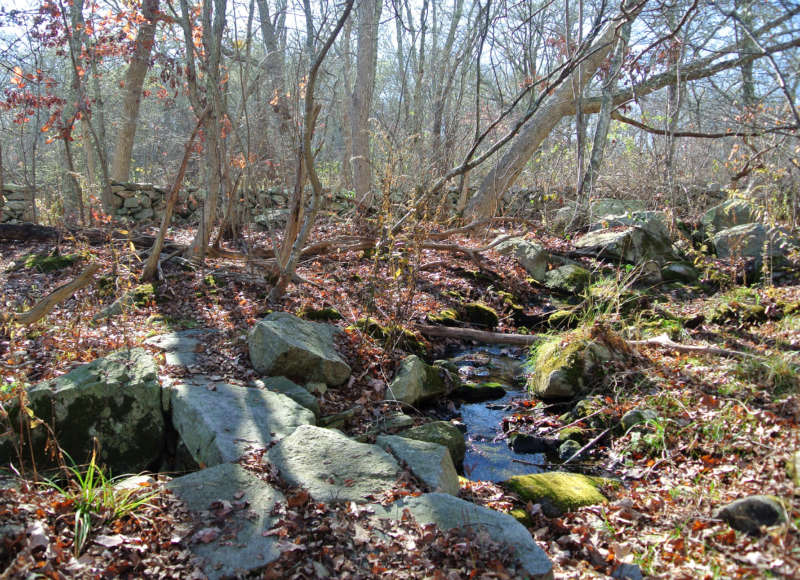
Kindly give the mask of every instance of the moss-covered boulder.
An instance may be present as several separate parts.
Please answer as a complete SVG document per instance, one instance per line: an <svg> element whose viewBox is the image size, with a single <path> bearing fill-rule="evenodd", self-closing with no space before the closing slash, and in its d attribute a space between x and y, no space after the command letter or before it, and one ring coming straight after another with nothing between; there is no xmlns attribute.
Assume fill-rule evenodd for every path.
<svg viewBox="0 0 800 580"><path fill-rule="evenodd" d="M491 329L495 328L499 322L499 317L496 311L489 306L481 302L470 302L465 304L461 307L462 315L462 319L472 324Z"/></svg>
<svg viewBox="0 0 800 580"><path fill-rule="evenodd" d="M163 447L165 426L162 408L161 388L157 376L157 367L152 357L142 348L123 350L81 366L55 379L39 383L28 389L29 407L36 419L44 423L30 428L30 440L26 433L22 438L22 457L28 461L32 452L40 469L54 464L46 450L50 434L45 425L51 426L58 445L78 464L87 461L92 452L95 438L98 445L98 463L106 464L114 474L139 471L149 468L159 459ZM17 433L0 434L0 464L18 460L15 449L21 443ZM19 425L19 406L12 406L9 410L10 426Z"/></svg>
<svg viewBox="0 0 800 580"><path fill-rule="evenodd" d="M22 266L26 269L34 269L40 272L50 272L65 269L80 260L80 255L76 254L63 255L29 254L24 259Z"/></svg>
<svg viewBox="0 0 800 580"><path fill-rule="evenodd" d="M428 314L427 319L430 323L448 326L459 326L459 316L455 309L447 308L448 309L443 309L437 313Z"/></svg>
<svg viewBox="0 0 800 580"><path fill-rule="evenodd" d="M507 393L502 384L495 382L485 382L480 384L472 383L466 383L457 388L453 394L454 397L469 403L480 402L502 398Z"/></svg>
<svg viewBox="0 0 800 580"><path fill-rule="evenodd" d="M388 388L387 398L403 402L412 405L417 405L447 394L447 386L437 368L427 364L415 355L410 355L402 360L399 365L394 378Z"/></svg>
<svg viewBox="0 0 800 580"><path fill-rule="evenodd" d="M546 400L571 398L584 392L592 385L602 378L604 365L612 361L624 358L625 353L618 349L622 344L613 345L611 341L605 341L598 338L593 338L587 328L581 328L559 335L537 346L529 364L533 370L528 380L528 388L535 395Z"/></svg>
<svg viewBox="0 0 800 580"><path fill-rule="evenodd" d="M546 272L544 283L547 288L560 292L572 294L579 294L588 286L591 280L591 273L586 269L575 264L568 264Z"/></svg>
<svg viewBox="0 0 800 580"><path fill-rule="evenodd" d="M446 446L450 453L454 463L458 469L462 466L466 450L466 445L464 436L460 430L454 425L447 421L433 421L407 430L399 434L403 437L440 444Z"/></svg>
<svg viewBox="0 0 800 580"><path fill-rule="evenodd" d="M507 481L506 485L523 500L541 504L543 513L550 517L556 517L584 506L607 502L607 498L598 490L600 486L611 482L607 479L566 472L549 472L536 474L515 476Z"/></svg>

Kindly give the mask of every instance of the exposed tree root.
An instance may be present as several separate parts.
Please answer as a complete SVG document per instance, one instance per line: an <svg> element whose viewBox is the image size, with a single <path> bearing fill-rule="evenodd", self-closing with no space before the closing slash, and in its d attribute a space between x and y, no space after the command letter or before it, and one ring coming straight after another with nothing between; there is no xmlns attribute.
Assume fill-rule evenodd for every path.
<svg viewBox="0 0 800 580"><path fill-rule="evenodd" d="M99 270L101 264L93 263L88 265L78 277L72 281L59 287L49 294L32 308L25 312L14 316L14 320L20 324L29 325L36 322L42 318L58 304L71 296L78 290L88 286L92 281L96 272Z"/></svg>
<svg viewBox="0 0 800 580"><path fill-rule="evenodd" d="M751 358L762 359L762 356L750 353L717 347L693 345L684 345L673 341L666 334L662 334L655 337L643 340L629 341L625 341L632 346L652 346L672 350L679 352L697 354L706 354L736 358L742 359Z"/></svg>

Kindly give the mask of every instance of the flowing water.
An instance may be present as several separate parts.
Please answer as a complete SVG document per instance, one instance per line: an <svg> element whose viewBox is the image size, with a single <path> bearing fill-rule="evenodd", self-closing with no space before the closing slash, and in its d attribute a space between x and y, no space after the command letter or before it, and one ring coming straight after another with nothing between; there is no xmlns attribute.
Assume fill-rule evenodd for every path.
<svg viewBox="0 0 800 580"><path fill-rule="evenodd" d="M524 350L488 346L461 351L448 360L457 366L462 380L479 383L486 382L496 382L502 384L506 390L504 398L483 402L462 404L458 411L466 428L467 448L464 464L464 475L472 480L501 482L514 475L536 473L542 471L541 467L528 464L545 464L544 454L517 454L508 446L502 430L503 419L514 412L508 404L516 400L526 400L530 398L524 388L523 366Z"/></svg>

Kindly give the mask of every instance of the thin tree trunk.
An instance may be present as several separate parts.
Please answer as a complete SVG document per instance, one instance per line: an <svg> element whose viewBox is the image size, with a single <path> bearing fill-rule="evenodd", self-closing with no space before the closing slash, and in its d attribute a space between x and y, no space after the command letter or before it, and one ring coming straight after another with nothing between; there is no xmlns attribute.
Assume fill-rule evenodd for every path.
<svg viewBox="0 0 800 580"><path fill-rule="evenodd" d="M150 56L154 41L158 18L159 0L142 0L142 14L144 21L140 24L135 43L134 54L126 72L124 83L125 91L122 108L122 123L117 136L113 160L111 164L111 178L117 181L128 181L142 95L142 89L149 66Z"/></svg>

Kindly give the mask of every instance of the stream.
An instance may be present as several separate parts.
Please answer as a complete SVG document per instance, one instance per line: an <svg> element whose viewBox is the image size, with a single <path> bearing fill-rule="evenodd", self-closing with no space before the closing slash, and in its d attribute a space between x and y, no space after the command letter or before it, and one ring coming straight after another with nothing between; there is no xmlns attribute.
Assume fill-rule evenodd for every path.
<svg viewBox="0 0 800 580"><path fill-rule="evenodd" d="M523 365L526 351L516 348L485 346L457 351L447 361L457 367L462 381L478 383L491 382L501 383L507 393L501 398L483 402L463 403L457 411L466 427L467 448L464 463L464 475L472 480L501 482L515 475L535 473L543 471L541 467L512 461L516 459L535 464L546 464L545 454L522 454L512 451L503 435L502 422L505 417L516 412L508 407L512 401L530 399L524 387Z"/></svg>

